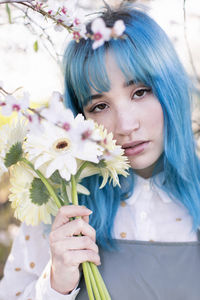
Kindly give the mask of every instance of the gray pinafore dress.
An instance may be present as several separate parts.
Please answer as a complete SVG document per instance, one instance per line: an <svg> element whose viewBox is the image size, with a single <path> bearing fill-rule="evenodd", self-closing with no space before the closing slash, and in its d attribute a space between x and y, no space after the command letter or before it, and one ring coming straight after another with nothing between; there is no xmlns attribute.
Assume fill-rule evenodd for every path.
<svg viewBox="0 0 200 300"><path fill-rule="evenodd" d="M151 242L139 241L117 240L120 250L111 252L100 249L101 265L99 268L110 294L112 300L200 300L200 237L198 242ZM76 299L79 300L87 300L88 298L83 278L82 277L80 284L81 289Z"/></svg>

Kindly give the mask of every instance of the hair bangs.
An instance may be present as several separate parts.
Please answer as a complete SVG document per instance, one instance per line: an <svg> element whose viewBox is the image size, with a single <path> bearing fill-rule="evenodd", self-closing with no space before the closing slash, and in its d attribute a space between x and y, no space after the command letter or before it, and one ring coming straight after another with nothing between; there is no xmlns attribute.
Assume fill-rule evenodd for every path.
<svg viewBox="0 0 200 300"><path fill-rule="evenodd" d="M67 48L64 57L65 65L65 83L67 94L65 98L66 103L69 99L74 99L65 104L71 108L75 115L83 112L83 106L87 105L91 98L92 89L99 93L105 92L110 89L110 84L109 79L107 75L105 63L105 56L106 50L103 46L94 51L91 46L91 41L88 40L84 43L79 42L83 45L76 45L76 42L72 41ZM73 107L70 105L73 101ZM65 61L66 59L69 61Z"/></svg>
<svg viewBox="0 0 200 300"><path fill-rule="evenodd" d="M100 47L92 53L90 57L85 61L85 70L87 75L89 87L90 87L90 93L86 99L86 102L84 102L84 105L86 105L91 95L91 89L95 90L98 93L108 92L110 88L110 82L107 74L105 62L106 51L106 47Z"/></svg>

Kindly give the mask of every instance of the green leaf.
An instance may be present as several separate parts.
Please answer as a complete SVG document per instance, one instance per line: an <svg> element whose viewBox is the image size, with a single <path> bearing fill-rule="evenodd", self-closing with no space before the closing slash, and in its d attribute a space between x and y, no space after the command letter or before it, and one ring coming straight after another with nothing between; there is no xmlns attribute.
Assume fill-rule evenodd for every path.
<svg viewBox="0 0 200 300"><path fill-rule="evenodd" d="M38 47L38 43L37 39L34 43L33 47L35 52L38 52L39 46Z"/></svg>
<svg viewBox="0 0 200 300"><path fill-rule="evenodd" d="M11 11L9 6L6 2L6 11L8 15L8 19L10 24L12 23L11 18Z"/></svg>
<svg viewBox="0 0 200 300"><path fill-rule="evenodd" d="M49 201L50 197L49 193L46 187L42 181L38 178L34 178L34 180L32 182L30 190L30 195L31 201L39 206L41 206Z"/></svg>
<svg viewBox="0 0 200 300"><path fill-rule="evenodd" d="M51 176L50 179L52 182L57 184L61 184L62 180L62 178L59 173L57 169Z"/></svg>
<svg viewBox="0 0 200 300"><path fill-rule="evenodd" d="M5 161L4 159L5 165L6 167L10 167L10 166L15 164L22 158L23 152L22 147L22 143L18 142L15 144L10 148L8 153L6 153Z"/></svg>

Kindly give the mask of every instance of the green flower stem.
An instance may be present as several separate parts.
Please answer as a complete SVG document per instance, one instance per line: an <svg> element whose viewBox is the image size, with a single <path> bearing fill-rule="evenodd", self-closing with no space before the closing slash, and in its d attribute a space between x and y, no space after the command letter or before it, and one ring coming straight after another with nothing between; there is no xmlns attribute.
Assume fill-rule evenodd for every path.
<svg viewBox="0 0 200 300"><path fill-rule="evenodd" d="M86 262L85 262L83 263L82 264L82 265L84 276L87 289L87 293L88 293L89 300L95 300L94 297L91 284L89 273L88 266L90 265Z"/></svg>
<svg viewBox="0 0 200 300"><path fill-rule="evenodd" d="M105 285L97 267L92 263L88 262L84 262L86 263L82 263L84 276L88 293L89 299L90 300L94 299L93 297L93 293L91 292L94 292L95 300L111 300L111 299ZM73 175L71 175L72 195L72 202L74 205L78 205L78 198L76 186L76 177ZM82 171L85 166L86 166L85 162L81 167L82 167Z"/></svg>
<svg viewBox="0 0 200 300"><path fill-rule="evenodd" d="M96 300L94 297L92 288L90 275L89 270L89 264L87 262L83 262L85 263L82 263L83 270L85 281L86 286L89 298L89 300ZM76 186L76 179L74 175L71 175L71 179L72 193L72 202L74 205L78 205L78 198ZM80 217L75 217L78 218Z"/></svg>
<svg viewBox="0 0 200 300"><path fill-rule="evenodd" d="M105 284L101 275L97 267L97 266L90 262L91 263L89 263L94 275L96 279L97 285L100 285L104 292L105 298L102 298L106 300L111 300L111 298Z"/></svg>
<svg viewBox="0 0 200 300"><path fill-rule="evenodd" d="M78 180L80 176L80 175L83 170L89 163L88 161L85 161L80 167L77 172L75 176L76 180L77 183L78 181Z"/></svg>
<svg viewBox="0 0 200 300"><path fill-rule="evenodd" d="M30 167L40 178L42 182L43 182L47 189L49 193L55 202L58 208L62 207L61 206L61 204L58 197L57 196L53 188L49 182L40 171L35 169L33 164L25 158L21 158L20 160Z"/></svg>
<svg viewBox="0 0 200 300"><path fill-rule="evenodd" d="M65 205L69 205L70 201L69 203L69 199L66 191L66 185L64 180L62 178L61 185L61 190L64 202Z"/></svg>
<svg viewBox="0 0 200 300"><path fill-rule="evenodd" d="M88 267L88 271L89 273L90 279L92 286L95 297L95 300L106 300L105 297L102 298L99 293L99 292L95 279L94 275L90 267L90 265L91 264L87 263Z"/></svg>
<svg viewBox="0 0 200 300"><path fill-rule="evenodd" d="M72 202L74 205L78 205L78 198L76 186L76 180L74 175L71 175L71 179L72 191Z"/></svg>
<svg viewBox="0 0 200 300"><path fill-rule="evenodd" d="M101 295L101 299L106 300L111 298L108 298L109 295L107 291L107 294L105 290L105 285L101 276L101 275L98 270L97 266L90 262L89 264L95 279L100 295Z"/></svg>

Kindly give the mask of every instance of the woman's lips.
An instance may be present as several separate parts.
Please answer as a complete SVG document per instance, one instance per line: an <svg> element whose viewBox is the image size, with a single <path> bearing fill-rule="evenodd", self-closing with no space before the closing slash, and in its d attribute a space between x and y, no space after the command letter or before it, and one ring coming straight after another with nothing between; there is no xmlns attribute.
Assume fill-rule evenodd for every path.
<svg viewBox="0 0 200 300"><path fill-rule="evenodd" d="M149 143L149 141L145 141L147 142L138 143L140 144L133 146L124 148L124 153L126 156L130 156L139 154L143 152L148 145Z"/></svg>

